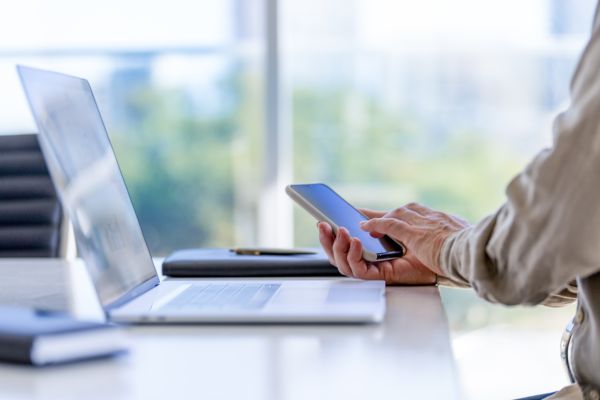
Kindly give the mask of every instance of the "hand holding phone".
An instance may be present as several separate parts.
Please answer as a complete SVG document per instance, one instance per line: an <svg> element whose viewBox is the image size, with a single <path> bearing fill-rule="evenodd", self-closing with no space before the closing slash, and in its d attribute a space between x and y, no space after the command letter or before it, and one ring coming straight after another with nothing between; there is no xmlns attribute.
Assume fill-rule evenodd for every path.
<svg viewBox="0 0 600 400"><path fill-rule="evenodd" d="M402 257L405 253L405 249L401 244L386 236L377 239L361 229L359 224L368 218L352 206L328 186L320 183L306 184L290 185L286 187L286 193L302 207L319 221L329 222L335 234L340 227L345 227L352 237L356 237L361 241L363 249L363 258L368 261L373 262L395 259Z"/></svg>

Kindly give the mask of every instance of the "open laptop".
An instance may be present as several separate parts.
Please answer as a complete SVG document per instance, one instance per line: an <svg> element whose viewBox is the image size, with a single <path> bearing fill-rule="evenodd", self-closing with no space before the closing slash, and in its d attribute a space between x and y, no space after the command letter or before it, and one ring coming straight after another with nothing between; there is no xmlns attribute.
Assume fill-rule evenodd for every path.
<svg viewBox="0 0 600 400"><path fill-rule="evenodd" d="M335 280L232 280L168 279L161 282L144 239L91 88L87 80L53 72L18 65L17 69L39 132L40 144L61 201L73 224L78 250L87 266L101 304L110 320L121 322L145 323L228 322L266 322L275 323L294 322L361 323L382 321L385 312L384 282L376 281L366 282L342 278Z"/></svg>

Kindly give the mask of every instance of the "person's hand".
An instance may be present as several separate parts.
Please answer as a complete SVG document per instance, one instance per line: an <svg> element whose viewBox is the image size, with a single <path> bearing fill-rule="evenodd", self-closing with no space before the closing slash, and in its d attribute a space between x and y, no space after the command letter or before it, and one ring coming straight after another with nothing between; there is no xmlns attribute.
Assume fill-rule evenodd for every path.
<svg viewBox="0 0 600 400"><path fill-rule="evenodd" d="M460 218L441 212L433 210L425 206L415 203L410 203L405 206L396 209L380 217L375 217L361 223L361 228L377 238L386 235L403 244L409 253L436 274L443 275L439 263L441 249L446 239L452 234L469 226L468 222Z"/></svg>
<svg viewBox="0 0 600 400"><path fill-rule="evenodd" d="M409 224L402 219L402 215L405 219L408 211L421 206L414 204L410 204L406 206L387 213L362 209L360 211L370 219L363 228L377 238L385 234L404 244L407 251L406 255L402 258L374 263L365 261L362 257L362 245L359 239L350 237L348 230L344 228L340 228L337 235L334 234L330 225L324 222L319 222L319 238L322 246L327 254L332 265L336 266L343 275L364 279L371 279L384 280L390 284L430 284L435 283L437 279L436 274L441 275L437 259L442 245L437 246L437 256L425 257L425 251L418 246L418 251L412 249L415 239L406 240L407 235L401 233L402 240L396 233L398 225ZM447 225L454 227L450 231L458 230L468 225L465 221L433 211L423 207L422 211L426 209L433 222L443 215L450 221ZM396 220L397 224L391 223L390 220ZM416 232L411 228L410 232Z"/></svg>
<svg viewBox="0 0 600 400"><path fill-rule="evenodd" d="M366 261L362 258L362 245L359 239L351 237L347 229L341 227L335 236L331 227L327 222L318 222L320 242L328 257L331 264L337 267L341 274L346 276L369 280L384 280L389 284L432 284L436 282L436 275L424 265L409 252L402 258L374 263ZM371 218L378 217L383 217L386 213L360 209L362 213Z"/></svg>

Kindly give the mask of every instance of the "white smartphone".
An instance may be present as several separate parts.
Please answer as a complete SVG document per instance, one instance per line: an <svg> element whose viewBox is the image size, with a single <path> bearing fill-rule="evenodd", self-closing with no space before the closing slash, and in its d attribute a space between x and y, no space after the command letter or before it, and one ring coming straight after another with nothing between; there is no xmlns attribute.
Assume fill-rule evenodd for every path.
<svg viewBox="0 0 600 400"><path fill-rule="evenodd" d="M361 229L359 223L369 219L357 210L328 186L321 183L313 184L294 184L286 187L286 193L303 208L319 221L329 222L336 234L340 226L347 229L352 237L358 237L363 247L363 258L368 261L374 262L399 258L406 254L403 246L389 237L375 238Z"/></svg>

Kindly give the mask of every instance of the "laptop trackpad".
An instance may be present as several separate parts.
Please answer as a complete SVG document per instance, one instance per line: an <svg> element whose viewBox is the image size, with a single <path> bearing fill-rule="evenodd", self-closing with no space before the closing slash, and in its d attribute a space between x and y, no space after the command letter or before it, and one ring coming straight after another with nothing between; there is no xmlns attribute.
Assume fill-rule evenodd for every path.
<svg viewBox="0 0 600 400"><path fill-rule="evenodd" d="M328 303L355 303L376 302L380 300L382 295L381 290L376 288L355 288L343 286L334 286L330 288L326 301Z"/></svg>
<svg viewBox="0 0 600 400"><path fill-rule="evenodd" d="M272 305L277 307L282 306L321 306L325 304L333 305L375 303L381 301L382 293L382 289L374 287L361 287L341 285L333 285L328 287L313 287L283 286L273 299Z"/></svg>

